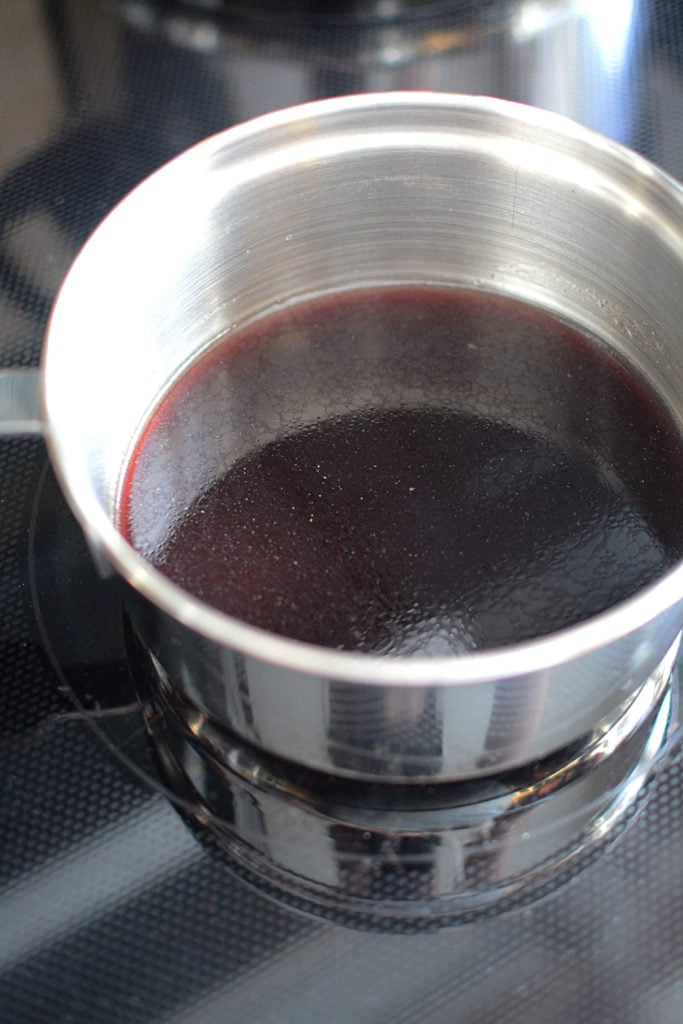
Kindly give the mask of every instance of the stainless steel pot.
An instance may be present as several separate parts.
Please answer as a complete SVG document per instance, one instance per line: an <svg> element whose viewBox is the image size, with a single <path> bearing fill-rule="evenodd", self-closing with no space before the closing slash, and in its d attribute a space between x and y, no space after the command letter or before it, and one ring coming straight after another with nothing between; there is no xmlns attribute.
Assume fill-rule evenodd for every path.
<svg viewBox="0 0 683 1024"><path fill-rule="evenodd" d="M130 617L156 668L160 686L192 710L198 729L206 719L267 751L335 775L387 781L455 780L520 766L605 728L622 714L652 676L672 665L683 619L683 565L593 620L532 642L460 656L386 659L319 648L270 635L207 607L162 576L124 541L116 526L120 479L134 439L150 410L184 366L228 328L298 297L370 283L452 283L514 295L573 320L615 347L637 366L683 424L683 192L675 182L628 150L553 114L493 99L426 93L388 93L329 100L271 114L208 139L152 175L109 215L78 256L59 293L48 328L42 368L42 419L55 471L97 557L127 580ZM22 388L32 383L10 372L0 380L13 430L22 427Z"/></svg>

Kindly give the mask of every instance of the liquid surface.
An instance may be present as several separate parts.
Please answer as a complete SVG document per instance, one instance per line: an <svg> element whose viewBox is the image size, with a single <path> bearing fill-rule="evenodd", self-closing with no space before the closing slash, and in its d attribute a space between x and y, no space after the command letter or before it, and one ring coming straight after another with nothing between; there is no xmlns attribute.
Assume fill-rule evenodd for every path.
<svg viewBox="0 0 683 1024"><path fill-rule="evenodd" d="M166 396L142 436L128 469L122 494L121 527L133 544L164 573L203 601L268 631L329 647L392 655L450 654L530 639L585 619L636 593L682 554L683 446L674 425L643 381L607 349L544 313L511 300L449 288L369 289L303 303L227 336L196 363Z"/></svg>

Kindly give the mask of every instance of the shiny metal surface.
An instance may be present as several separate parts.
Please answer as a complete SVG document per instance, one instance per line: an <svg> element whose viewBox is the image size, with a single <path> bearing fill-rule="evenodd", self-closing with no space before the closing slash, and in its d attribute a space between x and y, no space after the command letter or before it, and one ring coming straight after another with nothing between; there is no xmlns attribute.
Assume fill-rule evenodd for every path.
<svg viewBox="0 0 683 1024"><path fill-rule="evenodd" d="M205 101L214 103L236 123L269 111L326 96L378 91L419 89L498 96L561 113L647 154L680 177L683 173L683 160L664 112L681 97L674 59L676 43L670 5L643 0L444 0L430 2L355 3L323 5L234 4L206 6L151 0L108 0L138 34L180 53L201 54L205 72Z"/></svg>
<svg viewBox="0 0 683 1024"><path fill-rule="evenodd" d="M557 755L521 771L465 783L443 783L420 787L341 782L265 756L218 729L189 705L182 708L171 690L158 690L155 667L136 659L140 680L146 679L153 695L146 707L146 718L163 777L172 788L182 811L214 837L237 863L280 895L305 900L313 909L344 913L349 923L371 923L386 930L410 920L416 927L455 923L504 904L510 909L558 885L595 855L626 816L634 817L645 781L651 778L676 721L670 673L656 673L618 718Z"/></svg>
<svg viewBox="0 0 683 1024"><path fill-rule="evenodd" d="M683 317L683 194L676 184L633 153L547 112L487 99L418 93L355 97L273 114L202 143L147 181L113 212L85 247L63 285L50 322L43 365L48 444L61 482L89 540L129 582L137 628L173 685L199 709L265 750L335 774L384 779L456 779L521 765L561 748L616 712L663 661L681 629L683 573L681 566L622 605L566 631L529 643L457 657L386 659L327 650L265 634L203 605L170 583L128 546L116 528L119 479L133 440L158 396L195 355L227 328L304 296L371 283L452 283L511 294L569 318L611 344L643 372L681 422L683 415L683 353L678 329ZM321 410L306 401L310 380L305 379L272 414L267 405L250 418L237 405L225 437L231 453L315 419ZM325 416L363 407L368 391L379 408L393 400L390 386L371 376L356 382L342 379L326 398ZM505 419L540 433L553 430L536 398L538 381L532 373L527 388L506 397ZM74 396L73 381L88 382Z"/></svg>

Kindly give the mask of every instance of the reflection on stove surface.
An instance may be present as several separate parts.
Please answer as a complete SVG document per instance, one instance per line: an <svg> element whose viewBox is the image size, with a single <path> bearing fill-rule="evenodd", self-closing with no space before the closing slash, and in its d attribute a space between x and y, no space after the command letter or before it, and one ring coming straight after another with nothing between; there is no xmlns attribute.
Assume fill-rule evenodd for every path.
<svg viewBox="0 0 683 1024"><path fill-rule="evenodd" d="M666 745L676 715L671 663L650 679L612 724L551 757L509 774L456 783L398 785L354 782L326 776L261 753L214 725L198 710L181 702L155 660L130 632L131 661L143 696L143 712L163 781L195 826L209 831L215 841L250 876L281 895L310 904L311 909L344 916L346 923L368 923L386 929L453 923L528 903L560 885L613 840L642 804L653 769Z"/></svg>

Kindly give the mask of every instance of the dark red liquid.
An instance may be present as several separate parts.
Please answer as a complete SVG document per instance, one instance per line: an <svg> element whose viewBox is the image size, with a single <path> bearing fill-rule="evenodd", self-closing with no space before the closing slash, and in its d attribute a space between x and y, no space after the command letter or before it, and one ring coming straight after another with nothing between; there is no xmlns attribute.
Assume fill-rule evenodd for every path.
<svg viewBox="0 0 683 1024"><path fill-rule="evenodd" d="M120 524L130 541L170 578L209 604L272 632L330 647L389 654L442 654L521 641L573 624L612 606L657 577L683 554L683 444L672 422L644 381L608 350L561 321L511 300L451 288L371 289L303 303L226 337L197 362L164 399L138 445L123 488Z"/></svg>

